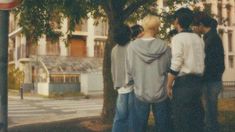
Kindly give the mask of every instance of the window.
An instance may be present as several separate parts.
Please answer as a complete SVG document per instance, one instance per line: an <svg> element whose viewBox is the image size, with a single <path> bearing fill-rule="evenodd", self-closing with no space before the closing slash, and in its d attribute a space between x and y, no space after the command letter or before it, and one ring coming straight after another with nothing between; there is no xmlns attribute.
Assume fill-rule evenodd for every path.
<svg viewBox="0 0 235 132"><path fill-rule="evenodd" d="M69 49L69 56L74 57L86 57L87 53L86 38L87 37L81 36L72 36L68 38L69 46L68 51Z"/></svg>
<svg viewBox="0 0 235 132"><path fill-rule="evenodd" d="M229 68L234 68L234 56L229 56Z"/></svg>
<svg viewBox="0 0 235 132"><path fill-rule="evenodd" d="M233 43L232 38L233 40L232 35L232 31L228 31L228 48L229 52L232 52L233 50Z"/></svg>
<svg viewBox="0 0 235 132"><path fill-rule="evenodd" d="M103 57L104 53L104 48L106 41L107 40L97 40L99 39L95 40L94 52L94 56L97 57Z"/></svg>
<svg viewBox="0 0 235 132"><path fill-rule="evenodd" d="M46 37L47 44L46 45L46 54L49 55L60 55L60 51L59 40L52 41L49 37Z"/></svg>
<svg viewBox="0 0 235 132"><path fill-rule="evenodd" d="M50 83L63 83L64 81L64 76L54 75L50 75Z"/></svg>
<svg viewBox="0 0 235 132"><path fill-rule="evenodd" d="M75 31L79 31L86 32L88 31L88 24L87 19L83 20L82 19L81 23L75 25Z"/></svg>
<svg viewBox="0 0 235 132"><path fill-rule="evenodd" d="M37 45L35 44L29 44L28 47L28 49L27 53L28 51L28 56L35 55L37 55Z"/></svg>
<svg viewBox="0 0 235 132"><path fill-rule="evenodd" d="M79 75L50 75L50 83L80 83Z"/></svg>
<svg viewBox="0 0 235 132"><path fill-rule="evenodd" d="M227 13L227 20L226 18L228 26L231 26L231 16L232 18L231 13L231 5L229 4L226 5Z"/></svg>
<svg viewBox="0 0 235 132"><path fill-rule="evenodd" d="M33 55L37 55L37 44L32 42L30 39L30 37L26 37L26 44L27 42L26 46L27 44L26 52L26 56L29 57Z"/></svg>
<svg viewBox="0 0 235 132"><path fill-rule="evenodd" d="M108 25L107 21L103 21L101 20L99 21L98 22L98 23L95 27L95 35L100 36L107 36L108 32Z"/></svg>
<svg viewBox="0 0 235 132"><path fill-rule="evenodd" d="M218 10L218 24L223 24L223 20L221 19L223 19L222 16L222 4L220 3L219 2L217 6Z"/></svg>

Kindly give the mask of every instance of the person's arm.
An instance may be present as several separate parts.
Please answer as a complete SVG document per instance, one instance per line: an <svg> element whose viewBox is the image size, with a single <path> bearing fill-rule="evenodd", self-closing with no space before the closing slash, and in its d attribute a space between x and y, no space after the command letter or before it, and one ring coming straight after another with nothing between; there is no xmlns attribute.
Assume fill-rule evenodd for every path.
<svg viewBox="0 0 235 132"><path fill-rule="evenodd" d="M167 89L167 93L169 97L172 97L172 94L173 84L175 80L175 79L179 72L183 64L183 44L178 40L174 38L172 40L172 56L170 69L168 74Z"/></svg>
<svg viewBox="0 0 235 132"><path fill-rule="evenodd" d="M112 79L113 83L115 79L115 63L114 58L115 60L114 55L114 51L112 49L111 54L111 69Z"/></svg>
<svg viewBox="0 0 235 132"><path fill-rule="evenodd" d="M130 62L129 63L130 59L129 61L129 55L128 55L130 51L129 52L127 48L127 54L125 59L125 63L126 75L126 82L127 86L132 85L134 84L133 77L132 76Z"/></svg>
<svg viewBox="0 0 235 132"><path fill-rule="evenodd" d="M169 97L172 97L173 91L172 93L173 88L173 84L176 76L170 73L168 73L168 77L167 86L167 93Z"/></svg>

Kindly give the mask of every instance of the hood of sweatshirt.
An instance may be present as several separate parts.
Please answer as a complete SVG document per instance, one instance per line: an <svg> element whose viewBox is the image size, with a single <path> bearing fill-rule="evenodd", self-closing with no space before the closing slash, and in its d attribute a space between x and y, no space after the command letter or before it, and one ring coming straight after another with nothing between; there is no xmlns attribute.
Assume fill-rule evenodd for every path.
<svg viewBox="0 0 235 132"><path fill-rule="evenodd" d="M163 40L159 39L156 38L156 39L149 40L137 39L132 43L134 44L131 44L130 48L134 49L133 50L137 55L140 59L146 63L150 64L151 63L155 60L159 58L162 54L166 52L168 48L166 47L168 47L166 43Z"/></svg>

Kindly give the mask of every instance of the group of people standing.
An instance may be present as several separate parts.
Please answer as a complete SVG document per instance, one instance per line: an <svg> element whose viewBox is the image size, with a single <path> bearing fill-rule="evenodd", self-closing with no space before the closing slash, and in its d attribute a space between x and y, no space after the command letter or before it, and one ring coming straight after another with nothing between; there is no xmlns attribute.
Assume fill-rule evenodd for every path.
<svg viewBox="0 0 235 132"><path fill-rule="evenodd" d="M126 25L121 25L114 35L114 39L117 44L112 50L111 59L111 64L112 76L114 84L114 88L118 91L118 95L115 114L112 131L115 132L145 132L147 128L149 115L151 110L153 114L155 122L155 130L159 132L219 132L219 125L217 119L217 103L219 93L222 86L222 75L224 71L224 54L222 42L216 30L217 25L216 20L202 12L195 14L188 8L180 8L174 13L172 23L176 32L171 34L171 48L167 42L157 37L161 21L159 17L151 15L144 17L141 25L136 25L130 28Z"/></svg>

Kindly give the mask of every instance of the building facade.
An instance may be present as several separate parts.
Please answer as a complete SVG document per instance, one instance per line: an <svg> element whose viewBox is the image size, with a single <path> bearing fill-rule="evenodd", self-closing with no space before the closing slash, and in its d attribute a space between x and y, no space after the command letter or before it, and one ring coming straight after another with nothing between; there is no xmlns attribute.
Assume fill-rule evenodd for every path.
<svg viewBox="0 0 235 132"><path fill-rule="evenodd" d="M13 14L10 14L9 39L9 66L11 67L18 68L25 73L24 83L26 87L33 87L34 82L52 82L56 83L77 82L82 69L84 70L99 69L102 64L102 58L104 51L104 45L107 38L108 28L107 22L99 21L99 25L94 25L94 19L90 18L84 20L82 24L77 25L74 32L73 31L72 36L68 36L67 32L68 28L68 19L64 19L60 30L64 35L60 37L58 41L52 43L49 37L45 36L39 39L38 44L31 43L27 37L22 32L22 28L17 25L19 18ZM222 39L225 53L225 61L226 69L223 76L223 81L235 81L235 0L201 0L196 6L203 8L207 7L218 21L219 25L218 30ZM163 9L168 6L165 0L157 0L158 7ZM93 58L88 61L80 58ZM78 63L71 64L71 61L78 61ZM55 65L47 62L51 60ZM62 64L63 60L66 64ZM52 61L53 60L59 60L57 61ZM78 58L77 60L73 58Z"/></svg>
<svg viewBox="0 0 235 132"><path fill-rule="evenodd" d="M64 19L61 26L60 30L63 35L57 41L53 42L51 40L48 36L43 35L36 44L31 42L22 32L22 28L17 25L19 18L13 14L10 14L9 35L9 59L9 68L18 68L24 72L24 82L23 87L26 89L34 89L39 86L40 88L36 91L43 91L41 88L48 87L49 83L52 88L53 88L52 84L56 85L61 84L66 84L66 87L73 87L70 89L74 89L78 83L80 87L80 79L81 73L86 73L91 71L96 72L101 72L103 52L104 50L104 45L107 38L108 25L105 21L101 21L96 25L94 25L94 19L90 18L86 20L83 20L83 22L75 27L75 31L70 35L67 34L68 28L68 19Z"/></svg>

